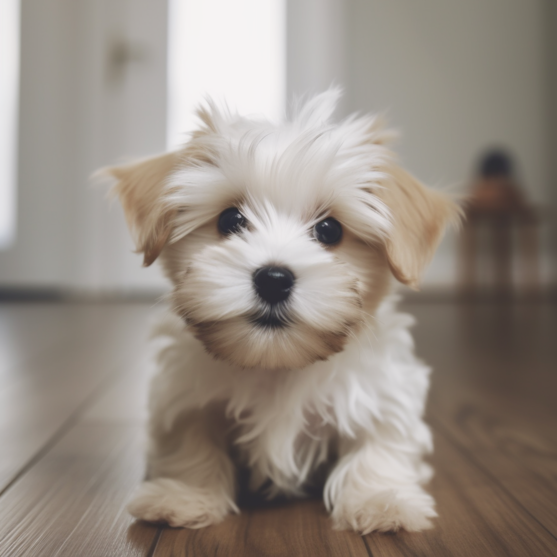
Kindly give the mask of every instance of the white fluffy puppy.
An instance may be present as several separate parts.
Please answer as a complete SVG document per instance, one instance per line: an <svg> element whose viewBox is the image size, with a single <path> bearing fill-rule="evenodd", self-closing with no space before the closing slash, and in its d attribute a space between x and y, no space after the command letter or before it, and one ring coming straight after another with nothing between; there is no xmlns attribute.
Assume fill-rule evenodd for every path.
<svg viewBox="0 0 557 557"><path fill-rule="evenodd" d="M413 355L409 316L397 313L390 293L395 279L412 287L435 250L447 223L458 220L459 210L447 197L427 189L398 166L387 145L389 135L376 117L350 118L336 125L330 121L339 94L334 89L314 98L298 109L291 121L279 124L242 117L210 104L198 112L202 123L182 150L108 170L118 180L115 187L146 266L159 258L173 286L173 312L158 332L168 339L159 356L159 369L151 386L148 476L128 508L139 519L197 528L220 522L229 512L236 512L237 468L250 469L250 488L270 495L299 495L319 477L324 478L324 501L336 526L361 532L426 529L435 513L433 499L422 487L432 474L421 458L432 449L431 433L422 419L430 370Z"/></svg>

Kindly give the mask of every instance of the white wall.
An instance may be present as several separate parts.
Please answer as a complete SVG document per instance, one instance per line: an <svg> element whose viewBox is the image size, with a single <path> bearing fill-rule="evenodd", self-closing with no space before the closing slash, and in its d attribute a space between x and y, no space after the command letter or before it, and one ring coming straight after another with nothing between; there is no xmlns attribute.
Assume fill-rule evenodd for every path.
<svg viewBox="0 0 557 557"><path fill-rule="evenodd" d="M467 183L480 152L492 146L504 146L517 156L521 175L533 201L541 205L547 198L548 167L545 126L548 108L544 96L546 82L544 61L543 20L543 2L516 0L422 0L416 3L409 0L370 1L350 0L348 4L349 95L348 104L353 109L386 110L393 125L402 131L399 151L406 166L426 183L437 186ZM449 238L428 270L424 281L429 285L444 285L453 282L456 269L454 261L455 242Z"/></svg>
<svg viewBox="0 0 557 557"><path fill-rule="evenodd" d="M291 0L291 13L305 14L303 23L299 23L290 48L299 53L289 57L290 92L298 92L303 75L312 76L300 66L322 51L321 74L312 81L321 88L333 79L344 83L347 96L341 112L363 111L386 112L390 123L402 133L397 148L405 165L425 183L435 186L448 186L465 183L469 178L477 157L484 149L495 145L509 148L518 158L521 175L535 203L544 203L548 197L549 156L546 147L546 120L548 115L544 42L544 0L419 0L329 0L318 7L315 0ZM343 22L344 31L333 35L333 44L340 39L342 44L336 51L344 53L344 63L331 62L330 47L316 49L306 45L306 38L316 36L314 45L327 45L327 36L316 22L327 17L320 12L327 3L332 5L331 13L342 12L342 16L335 15L334 20ZM454 241L448 239L425 277L425 285L449 286L454 280Z"/></svg>
<svg viewBox="0 0 557 557"><path fill-rule="evenodd" d="M168 127L168 146L172 149L182 145L187 138L186 132L191 131L199 123L195 111L208 95L218 103L224 102L230 107L244 114L262 115L273 120L281 119L284 115L285 103L286 41L285 24L286 0L169 0L169 36L168 69L169 94Z"/></svg>
<svg viewBox="0 0 557 557"><path fill-rule="evenodd" d="M15 215L17 151L17 139L19 80L19 27L20 4L19 0L4 0L0 4L0 250L11 244L15 231Z"/></svg>
<svg viewBox="0 0 557 557"><path fill-rule="evenodd" d="M545 30L544 37L547 51L545 58L547 81L546 101L548 106L548 116L546 120L547 142L546 155L550 163L548 181L549 191L548 200L552 216L553 228L550 232L549 247L553 262L551 274L554 285L557 281L557 2L553 0L544 0L544 7Z"/></svg>
<svg viewBox="0 0 557 557"><path fill-rule="evenodd" d="M145 269L141 267L142 257L136 254L119 203L108 204L105 187L91 188L90 176L99 166L166 151L167 53L167 16L166 3L149 0L88 0L80 3L77 25L82 33L77 71L76 148L77 164L75 181L71 186L75 190L77 210L69 227L76 232L70 288L80 290L129 292L164 289L167 285L157 265Z"/></svg>
<svg viewBox="0 0 557 557"><path fill-rule="evenodd" d="M536 200L543 200L548 171L544 158L545 140L544 69L542 2L517 0L422 0L354 1L348 3L350 70L349 104L354 108L369 110L388 110L392 123L404 133L399 149L407 166L428 184L456 184L469 176L471 163L482 149L494 145L506 145L518 156L524 178Z"/></svg>
<svg viewBox="0 0 557 557"><path fill-rule="evenodd" d="M66 202L64 189L74 172L74 159L69 138L72 134L74 104L70 94L72 76L66 69L73 66L73 49L67 47L74 30L73 19L75 10L62 2L33 0L21 3L21 45L19 159L16 232L15 244L8 250L0 252L0 279L3 284L39 283L47 285L56 284L61 272L67 270L64 254L56 247L62 244L66 232L64 210Z"/></svg>
<svg viewBox="0 0 557 557"><path fill-rule="evenodd" d="M0 286L81 290L117 290L160 289L164 283L158 269L141 270L141 258L132 253L133 247L120 210L116 203L110 211L105 188L92 188L89 176L95 169L126 156L134 157L164 151L166 136L166 3L140 0L24 0L22 7L18 209L16 243L8 250L0 252ZM115 69L110 61L114 45L122 40L137 51Z"/></svg>
<svg viewBox="0 0 557 557"><path fill-rule="evenodd" d="M288 99L303 95L319 93L333 84L344 85L347 80L347 42L346 38L347 28L345 0L287 0L287 85Z"/></svg>

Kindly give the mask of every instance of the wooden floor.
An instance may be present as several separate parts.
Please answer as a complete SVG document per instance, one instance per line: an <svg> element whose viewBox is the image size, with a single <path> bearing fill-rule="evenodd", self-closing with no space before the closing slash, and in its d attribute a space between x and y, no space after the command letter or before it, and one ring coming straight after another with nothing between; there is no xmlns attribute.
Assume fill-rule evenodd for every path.
<svg viewBox="0 0 557 557"><path fill-rule="evenodd" d="M0 305L0 556L11 556L250 556L428 556L557 556L557 305L530 303L507 305L484 302L466 306L453 303L414 303L404 306L419 318L415 333L419 354L435 368L427 419L434 429L436 450L432 460L437 472L430 489L436 497L440 516L434 529L422 534L372 534L362 538L352 533L332 531L322 503L310 500L247 509L219 525L198 531L165 528L134 522L125 510L127 498L143 476L143 412L147 378L150 368L146 341L150 323L159 310L150 304L16 303Z"/></svg>

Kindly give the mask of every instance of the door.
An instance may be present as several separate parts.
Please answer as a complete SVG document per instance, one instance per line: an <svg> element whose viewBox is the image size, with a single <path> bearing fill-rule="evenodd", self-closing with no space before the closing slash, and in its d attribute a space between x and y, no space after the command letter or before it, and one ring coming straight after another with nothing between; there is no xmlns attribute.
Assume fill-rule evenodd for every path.
<svg viewBox="0 0 557 557"><path fill-rule="evenodd" d="M142 271L140 257L135 254L120 208L115 202L110 209L105 188L91 186L90 175L95 169L127 156L135 157L160 152L166 148L167 50L167 3L161 0L25 0L21 5L20 87L15 235L11 244L0 249L0 288L10 288L103 291L161 290L165 284L157 267Z"/></svg>

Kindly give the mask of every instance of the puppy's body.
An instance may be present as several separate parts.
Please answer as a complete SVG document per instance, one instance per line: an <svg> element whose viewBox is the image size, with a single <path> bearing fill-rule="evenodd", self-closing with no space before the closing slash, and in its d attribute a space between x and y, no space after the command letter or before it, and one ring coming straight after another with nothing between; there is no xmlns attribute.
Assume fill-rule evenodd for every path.
<svg viewBox="0 0 557 557"><path fill-rule="evenodd" d="M213 111L200 113L205 124L181 151L111 171L119 180L117 190L147 265L160 255L163 267L174 286L172 297L174 311L158 332L167 339L151 389L148 477L129 507L133 515L146 520L165 521L175 526L201 527L222 520L227 513L236 511L236 469L243 465L251 471L251 487L272 494L301 495L318 473L326 473L324 498L336 526L361 531L426 528L435 514L433 500L421 487L431 475L421 456L431 449L431 436L422 418L428 385L428 369L414 357L408 317L396 312L391 293L393 278L412 286L436 247L446 222L456 218L459 210L446 198L423 187L395 164L392 154L384 145L387 136L376 119L350 119L334 127L329 121L337 97L333 91L311 100L290 123L275 125ZM239 224L230 226L230 214Z"/></svg>
<svg viewBox="0 0 557 557"><path fill-rule="evenodd" d="M427 518L435 515L432 500L420 487L430 476L429 468L420 461L423 453L431 450L431 435L421 418L428 385L429 370L413 356L412 340L408 330L412 318L394 311L394 300L388 298L375 313L377 325L371 324L354 337L345 349L324 362L317 362L301 370L259 371L236 368L224 362L214 361L195 338L185 330L180 319L170 315L157 332L167 340L160 354L159 373L153 379L150 406L152 444L149 457L149 480L141 489L131 506L133 515L149 520L164 520L175 526L201 526L221 520L227 512L234 511L235 467L248 464L252 473L251 488L266 487L269 494L300 495L320 465L325 465L329 473L324 492L325 501L338 527L363 531L395 529L402 526L413 531L427 526ZM183 484L156 478L172 478Z"/></svg>

